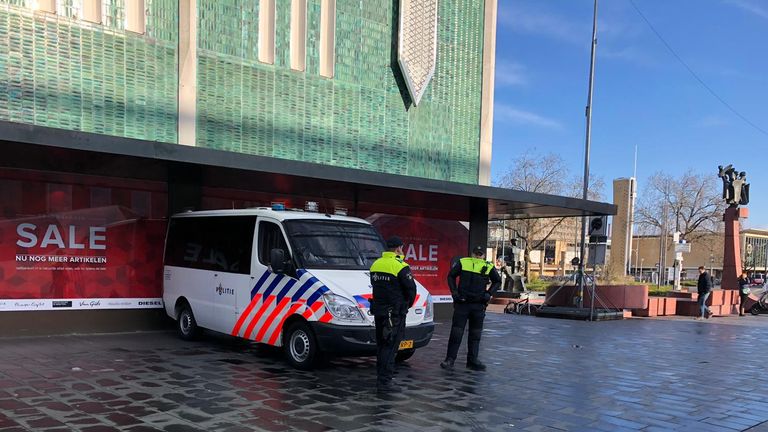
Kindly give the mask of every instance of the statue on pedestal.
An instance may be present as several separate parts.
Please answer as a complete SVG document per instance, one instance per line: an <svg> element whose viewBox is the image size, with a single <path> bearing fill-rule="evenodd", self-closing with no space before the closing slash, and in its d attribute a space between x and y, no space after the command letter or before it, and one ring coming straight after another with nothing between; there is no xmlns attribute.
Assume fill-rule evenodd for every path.
<svg viewBox="0 0 768 432"><path fill-rule="evenodd" d="M718 176L723 182L723 188L722 197L730 207L737 207L740 205L747 205L749 202L749 184L746 179L746 172L737 172L735 168L730 164L725 167L718 166L719 171Z"/></svg>

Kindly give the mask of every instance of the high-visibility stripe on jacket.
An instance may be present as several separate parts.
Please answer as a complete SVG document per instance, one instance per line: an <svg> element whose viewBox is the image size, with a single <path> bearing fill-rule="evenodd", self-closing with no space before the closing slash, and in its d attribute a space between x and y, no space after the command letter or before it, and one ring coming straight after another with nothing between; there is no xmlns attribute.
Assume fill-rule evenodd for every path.
<svg viewBox="0 0 768 432"><path fill-rule="evenodd" d="M469 303L486 303L496 291L500 287L501 279L495 268L491 263L479 258L473 257L466 257L459 260L450 271L448 275L448 284L453 297L457 301ZM459 283L457 287L456 280L459 276Z"/></svg>
<svg viewBox="0 0 768 432"><path fill-rule="evenodd" d="M370 269L370 278L373 292L370 311L375 315L384 315L391 311L396 314L405 314L412 304L416 295L416 286L408 265L393 252L385 251L382 256L373 263Z"/></svg>

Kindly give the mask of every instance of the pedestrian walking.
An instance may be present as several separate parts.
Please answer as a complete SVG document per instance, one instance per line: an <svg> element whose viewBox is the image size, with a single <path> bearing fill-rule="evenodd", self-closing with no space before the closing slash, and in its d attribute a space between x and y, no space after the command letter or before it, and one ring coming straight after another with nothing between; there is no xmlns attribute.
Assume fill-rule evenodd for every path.
<svg viewBox="0 0 768 432"><path fill-rule="evenodd" d="M486 366L478 360L480 339L482 332L486 306L500 286L501 279L494 265L484 259L485 253L483 246L474 247L471 257L462 258L453 266L448 275L448 283L454 302L453 317L446 358L440 365L444 369L453 369L467 321L469 322L468 336L467 368L479 371L485 370ZM459 280L458 286L456 282L457 276Z"/></svg>
<svg viewBox="0 0 768 432"><path fill-rule="evenodd" d="M746 273L743 272L738 279L740 303L739 304L739 316L745 316L745 304L751 292L750 281Z"/></svg>
<svg viewBox="0 0 768 432"><path fill-rule="evenodd" d="M383 252L381 257L374 262L370 269L370 277L372 288L372 294L370 310L374 317L376 333L377 353L377 391L383 391L395 390L392 383L395 367L395 358L405 330L406 315L416 296L416 287L409 265L402 260L403 250L403 242L400 238L395 236L387 240L386 245L388 250Z"/></svg>
<svg viewBox="0 0 768 432"><path fill-rule="evenodd" d="M710 318L712 314L706 304L707 299L710 295L713 288L712 280L710 276L706 271L704 266L698 266L699 276L697 284L698 298L698 303L700 310L700 316L695 319Z"/></svg>

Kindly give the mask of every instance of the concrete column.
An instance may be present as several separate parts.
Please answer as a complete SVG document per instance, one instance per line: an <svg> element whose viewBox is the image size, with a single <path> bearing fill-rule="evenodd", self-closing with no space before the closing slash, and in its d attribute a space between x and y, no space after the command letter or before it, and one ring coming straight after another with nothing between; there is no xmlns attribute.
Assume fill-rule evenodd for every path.
<svg viewBox="0 0 768 432"><path fill-rule="evenodd" d="M727 208L724 215L725 229L724 255L723 258L723 273L721 283L721 289L738 289L738 277L742 271L740 227L740 219L745 219L749 216L748 208Z"/></svg>
<svg viewBox="0 0 768 432"><path fill-rule="evenodd" d="M83 4L82 9L83 19L90 22L100 24L102 23L102 7L101 0L83 0Z"/></svg>
<svg viewBox="0 0 768 432"><path fill-rule="evenodd" d="M274 64L275 58L275 43L276 9L275 0L260 0L259 7L259 61L269 64Z"/></svg>
<svg viewBox="0 0 768 432"><path fill-rule="evenodd" d="M202 170L199 166L190 164L175 162L169 162L168 167L167 179L168 193L168 212L169 216L189 209L197 210L201 210L202 192Z"/></svg>
<svg viewBox="0 0 768 432"><path fill-rule="evenodd" d="M497 7L497 0L485 0L483 55L483 68L481 102L481 115L479 161L478 183L482 185L490 185L493 121L494 87L495 67Z"/></svg>
<svg viewBox="0 0 768 432"><path fill-rule="evenodd" d="M196 0L179 0L179 42L178 51L179 55L178 64L179 69L178 74L179 78L178 91L178 144L196 146L196 92L197 42L197 15Z"/></svg>
<svg viewBox="0 0 768 432"><path fill-rule="evenodd" d="M321 76L328 78L333 78L334 74L335 50L335 28L336 6L336 0L321 0L320 42L319 45L320 50L319 57L319 72Z"/></svg>
<svg viewBox="0 0 768 432"><path fill-rule="evenodd" d="M144 34L146 30L146 13L144 0L132 0L125 3L125 30L128 31L140 34Z"/></svg>
<svg viewBox="0 0 768 432"><path fill-rule="evenodd" d="M632 230L634 207L635 178L620 178L613 181L613 186L614 196L613 201L617 206L617 214L613 216L611 228L611 245L610 264L615 275L626 276L629 262L631 255Z"/></svg>
<svg viewBox="0 0 768 432"><path fill-rule="evenodd" d="M51 13L56 13L56 0L38 0L32 3L34 10L39 11Z"/></svg>
<svg viewBox="0 0 768 432"><path fill-rule="evenodd" d="M306 66L307 24L307 0L292 0L290 26L290 68L297 71L304 71Z"/></svg>
<svg viewBox="0 0 768 432"><path fill-rule="evenodd" d="M488 241L488 204L487 199L476 198L472 198L470 202L470 220L468 254L476 246L486 246Z"/></svg>

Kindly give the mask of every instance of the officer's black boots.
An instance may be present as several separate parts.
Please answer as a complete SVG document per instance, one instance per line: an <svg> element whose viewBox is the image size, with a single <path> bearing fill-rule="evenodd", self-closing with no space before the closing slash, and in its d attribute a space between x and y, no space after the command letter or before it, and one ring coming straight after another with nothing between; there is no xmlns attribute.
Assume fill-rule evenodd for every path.
<svg viewBox="0 0 768 432"><path fill-rule="evenodd" d="M485 371L486 369L486 365L477 360L473 360L475 361L468 361L466 365L467 368L476 371Z"/></svg>
<svg viewBox="0 0 768 432"><path fill-rule="evenodd" d="M452 370L454 366L454 359L450 358L446 358L443 362L440 363L441 368L448 370Z"/></svg>

